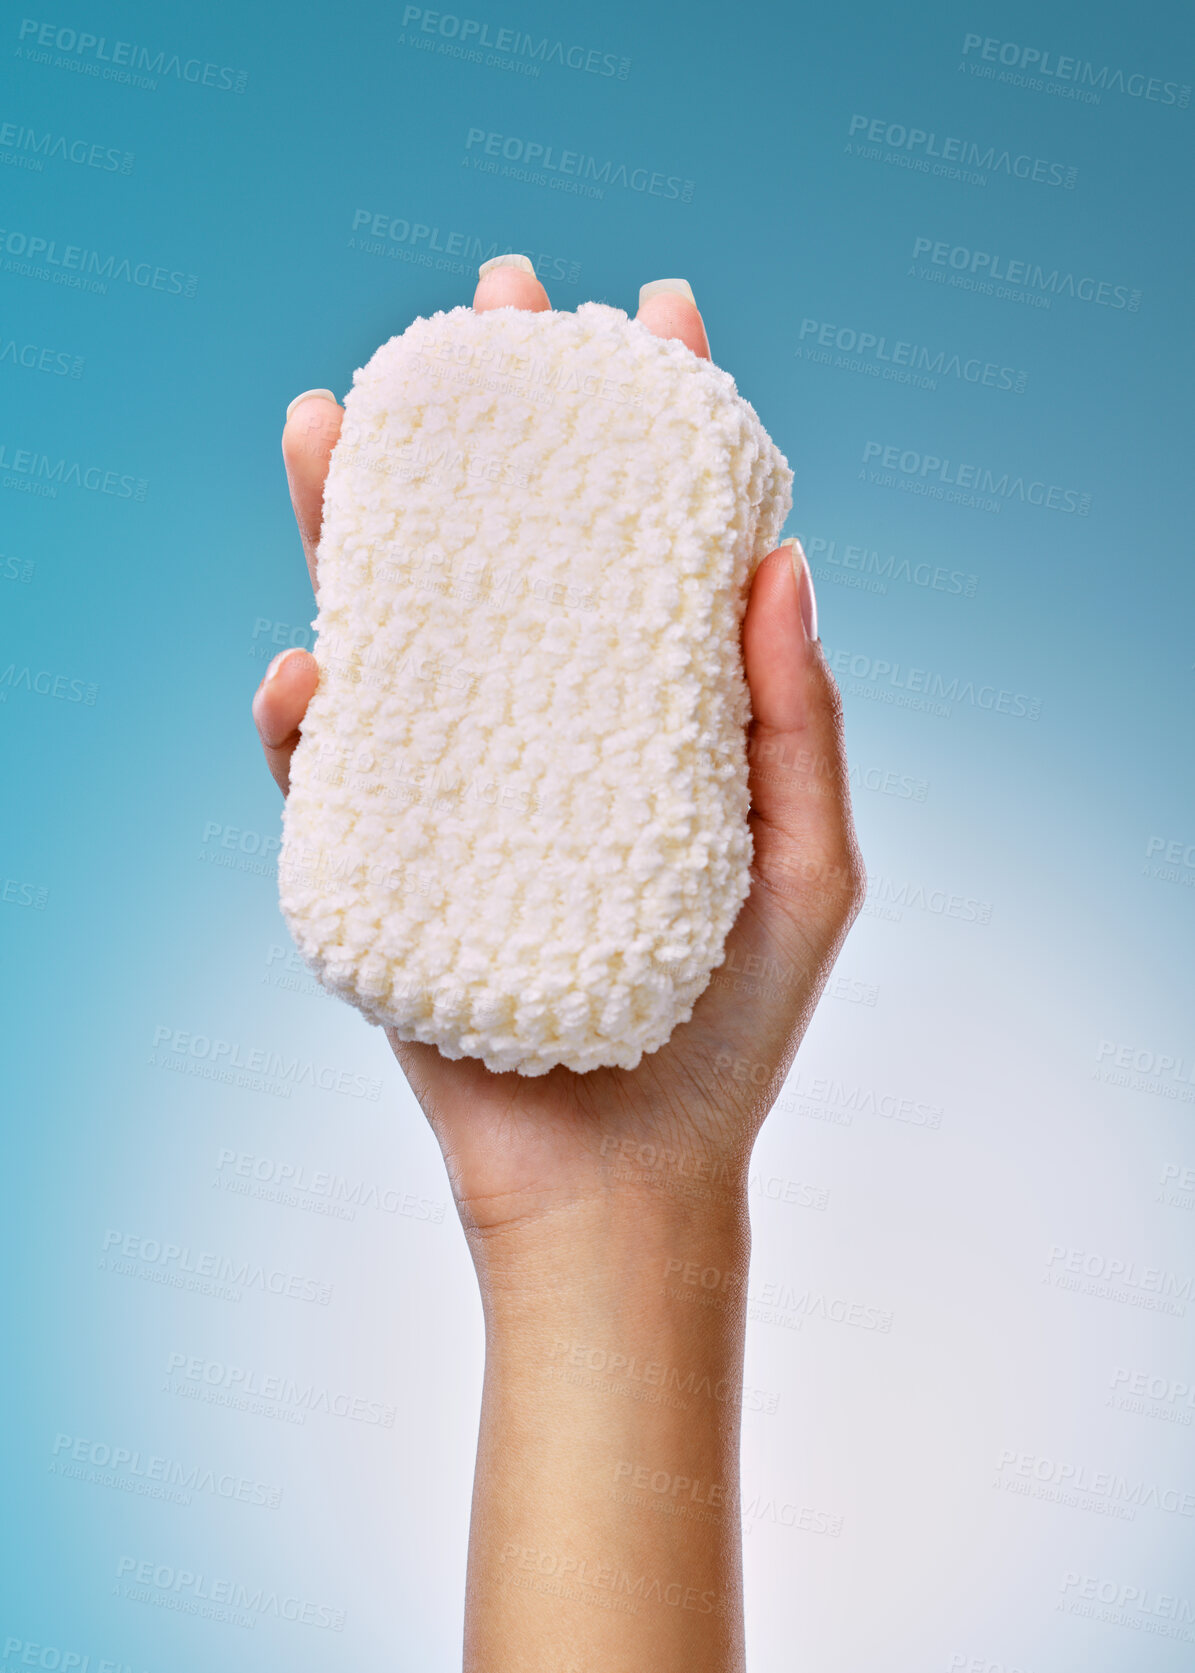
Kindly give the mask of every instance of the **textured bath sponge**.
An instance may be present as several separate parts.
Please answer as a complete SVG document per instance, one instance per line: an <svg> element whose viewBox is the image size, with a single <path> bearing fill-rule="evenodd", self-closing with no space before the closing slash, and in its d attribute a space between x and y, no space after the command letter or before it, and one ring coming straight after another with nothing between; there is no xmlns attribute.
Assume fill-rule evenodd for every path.
<svg viewBox="0 0 1195 1673"><path fill-rule="evenodd" d="M416 321L356 372L327 478L318 564L317 658L321 677L293 758L279 870L281 908L298 947L323 984L402 1037L525 1075L636 1064L686 1019L724 955L724 941L748 892L751 854L745 736L749 699L741 666L740 631L748 583L790 511L792 472L728 374L604 304L584 303L575 313L456 309Z"/></svg>

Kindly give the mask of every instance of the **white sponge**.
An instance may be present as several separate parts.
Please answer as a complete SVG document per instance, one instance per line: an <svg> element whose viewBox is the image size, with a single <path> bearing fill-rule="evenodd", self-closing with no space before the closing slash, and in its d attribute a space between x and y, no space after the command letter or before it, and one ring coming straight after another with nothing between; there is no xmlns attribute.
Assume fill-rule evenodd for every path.
<svg viewBox="0 0 1195 1673"><path fill-rule="evenodd" d="M299 949L324 984L404 1039L433 1042L447 1058L478 1057L493 1071L632 1067L665 1042L706 987L749 886L751 850L744 729L750 713L739 642L747 585L791 509L791 471L728 374L607 306L588 302L572 313L458 309L417 320L356 372L325 487L315 653L322 673L293 758L280 865L280 905Z"/></svg>

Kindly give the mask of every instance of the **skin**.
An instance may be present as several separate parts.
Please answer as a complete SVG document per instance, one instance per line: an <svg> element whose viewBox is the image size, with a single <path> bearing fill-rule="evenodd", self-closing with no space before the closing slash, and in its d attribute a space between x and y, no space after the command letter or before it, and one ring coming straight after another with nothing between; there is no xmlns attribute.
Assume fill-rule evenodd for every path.
<svg viewBox="0 0 1195 1673"><path fill-rule="evenodd" d="M754 854L751 892L727 941L727 962L670 1042L631 1070L492 1075L478 1060L447 1061L430 1045L389 1040L440 1144L480 1285L488 1347L466 1589L464 1666L469 1673L626 1673L653 1666L695 1673L737 1673L744 1667L738 1453L749 1234L746 1179L753 1142L782 1085L866 888L851 816L839 694L817 640L812 582L800 547L774 550L757 569L743 625L743 654L754 714L748 737ZM315 396L296 406L284 429L282 454L313 586L325 475L344 409ZM274 661L252 703L268 766L284 795L306 707L319 682L315 657L297 649ZM650 298L637 317L650 330L710 358L703 320L689 300L666 292ZM473 307L551 308L538 279L503 267L479 281Z"/></svg>

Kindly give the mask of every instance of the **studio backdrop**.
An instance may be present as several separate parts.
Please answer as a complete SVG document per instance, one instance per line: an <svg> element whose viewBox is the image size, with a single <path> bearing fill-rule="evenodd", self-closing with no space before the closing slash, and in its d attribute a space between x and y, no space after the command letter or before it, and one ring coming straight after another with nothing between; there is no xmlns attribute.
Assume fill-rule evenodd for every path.
<svg viewBox="0 0 1195 1673"><path fill-rule="evenodd" d="M312 640L313 607L278 452L286 403L314 385L345 395L357 366L415 317L467 303L486 258L525 252L560 310L594 299L634 311L641 283L675 273L692 283L713 348L795 469L793 516L816 578L823 645L841 687L868 898L755 1155L742 1495L750 1666L763 1673L1181 1673L1195 1652L1195 1095L1190 504L1192 20L1187 6L578 4L472 0L458 13L397 4L141 6L86 0L2 23L0 718L7 800L0 845L5 1051L2 1667L118 1673L445 1669L456 1666L483 1343L476 1286L437 1147L380 1031L317 986L285 932L276 900L281 801L261 762L248 704L270 658ZM777 973L738 969L744 993Z"/></svg>

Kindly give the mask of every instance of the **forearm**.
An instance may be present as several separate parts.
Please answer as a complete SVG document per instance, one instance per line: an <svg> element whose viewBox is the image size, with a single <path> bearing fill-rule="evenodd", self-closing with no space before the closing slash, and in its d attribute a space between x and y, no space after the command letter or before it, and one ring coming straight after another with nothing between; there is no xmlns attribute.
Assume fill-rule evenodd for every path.
<svg viewBox="0 0 1195 1673"><path fill-rule="evenodd" d="M679 1207L666 1192L653 1201L615 1184L596 1199L501 1239L503 1247L474 1248L486 1315L487 1357L470 1545L466 1614L465 1673L640 1673L644 1667L683 1668L689 1673L739 1673L743 1665L739 1496L739 1433L749 1235L745 1191L717 1190L714 1202Z"/></svg>

